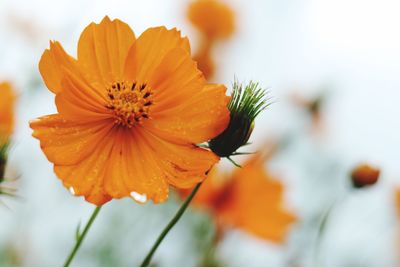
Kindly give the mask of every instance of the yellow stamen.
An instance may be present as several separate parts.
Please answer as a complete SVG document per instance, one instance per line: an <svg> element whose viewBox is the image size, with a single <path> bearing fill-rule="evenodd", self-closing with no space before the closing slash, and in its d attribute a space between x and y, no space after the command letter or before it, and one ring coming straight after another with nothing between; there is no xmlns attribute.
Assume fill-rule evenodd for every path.
<svg viewBox="0 0 400 267"><path fill-rule="evenodd" d="M130 128L135 125L142 122L143 119L149 118L149 112L150 108L153 103L153 94L149 86L144 83L142 84L138 84L135 82L120 81L122 82L116 82L110 85L107 89L107 93L109 98L108 102L106 106L108 109L112 110L115 116L115 124L123 126Z"/></svg>

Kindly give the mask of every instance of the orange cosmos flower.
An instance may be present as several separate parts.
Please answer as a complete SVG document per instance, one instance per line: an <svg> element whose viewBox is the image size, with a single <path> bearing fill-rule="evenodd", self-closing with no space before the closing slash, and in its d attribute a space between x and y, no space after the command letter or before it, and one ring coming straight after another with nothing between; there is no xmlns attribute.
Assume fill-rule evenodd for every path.
<svg viewBox="0 0 400 267"><path fill-rule="evenodd" d="M242 166L242 168L237 168L230 176L221 176L213 170L207 179L203 184L193 201L194 205L209 211L215 216L219 227L230 226L240 228L258 237L278 243L283 243L287 231L290 225L296 220L295 216L285 210L282 206L284 186L272 177L265 171L263 161L259 156L255 156ZM184 195L188 194L187 190L180 192Z"/></svg>
<svg viewBox="0 0 400 267"><path fill-rule="evenodd" d="M1 93L0 100L0 147L7 143L14 129L14 110L16 95L10 83L6 82L2 82L0 85L0 95Z"/></svg>
<svg viewBox="0 0 400 267"><path fill-rule="evenodd" d="M188 9L188 18L206 37L210 39L227 38L231 36L234 31L235 27L235 19L233 10L225 4L217 0L198 0L191 3Z"/></svg>
<svg viewBox="0 0 400 267"><path fill-rule="evenodd" d="M43 150L47 157L54 165L55 173L75 195L84 196L86 200L99 206L114 198L131 196L140 203L150 199L157 203L167 200L170 185L180 188L191 187L205 178L205 172L219 160L216 155L195 145L209 140L224 130L229 120L229 112L227 106L229 99L225 94L226 88L222 85L208 84L190 56L190 48L187 38L182 38L177 30L168 30L163 27L149 28L137 39L128 25L117 19L112 21L106 16L100 24L91 23L82 33L78 45L78 54L76 59L68 55L58 42L50 42L50 49L45 51L39 63L39 69L47 86L56 96L57 114L42 117L32 122L33 136L39 139Z"/></svg>

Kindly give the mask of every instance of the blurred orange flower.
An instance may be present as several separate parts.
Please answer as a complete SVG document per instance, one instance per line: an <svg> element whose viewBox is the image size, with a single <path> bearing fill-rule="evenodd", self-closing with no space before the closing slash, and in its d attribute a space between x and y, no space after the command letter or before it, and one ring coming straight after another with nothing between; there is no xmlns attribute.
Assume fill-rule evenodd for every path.
<svg viewBox="0 0 400 267"><path fill-rule="evenodd" d="M233 11L229 6L218 0L196 0L189 5L188 12L188 17L192 24L200 30L206 37L210 39L227 38L231 36L235 29L235 15Z"/></svg>
<svg viewBox="0 0 400 267"><path fill-rule="evenodd" d="M215 216L219 228L223 228L229 226L240 228L258 237L278 243L283 243L289 226L296 220L295 216L282 207L284 186L268 174L264 168L264 161L258 155L254 156L240 168L237 168L231 175L225 176L219 174L213 170L203 184L193 201L194 205L207 210ZM184 195L188 194L187 190L180 192Z"/></svg>
<svg viewBox="0 0 400 267"><path fill-rule="evenodd" d="M57 114L42 117L32 122L33 136L39 139L43 150L47 157L54 165L56 174L75 195L84 196L86 200L99 206L114 198L130 196L140 203L150 199L157 203L164 201L168 198L169 185L180 188L191 187L205 178L206 171L220 159L208 150L200 148L195 145L206 141L222 132L230 120L227 105L229 98L225 94L226 88L222 85L208 84L194 62L191 58L188 39L182 37L176 29L168 30L164 27L149 28L137 39L128 25L117 19L112 21L106 16L100 24L91 23L82 33L78 45L77 59L69 56L58 42L50 42L50 49L45 51L39 63L39 69L47 86L56 96Z"/></svg>
<svg viewBox="0 0 400 267"><path fill-rule="evenodd" d="M1 93L0 102L0 147L6 143L7 143L14 129L14 111L15 105L16 95L10 83L6 82L2 82L0 85L0 95Z"/></svg>
<svg viewBox="0 0 400 267"><path fill-rule="evenodd" d="M206 79L208 79L212 78L215 72L215 66L213 60L211 56L211 46L209 42L208 44L210 45L203 45L203 46L196 54L193 59L197 62L199 70L200 69L204 75Z"/></svg>

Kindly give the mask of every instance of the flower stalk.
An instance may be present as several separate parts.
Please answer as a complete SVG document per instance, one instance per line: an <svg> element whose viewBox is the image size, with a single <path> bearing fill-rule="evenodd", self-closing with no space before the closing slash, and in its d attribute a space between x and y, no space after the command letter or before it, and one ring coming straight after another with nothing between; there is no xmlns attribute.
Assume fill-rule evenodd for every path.
<svg viewBox="0 0 400 267"><path fill-rule="evenodd" d="M203 183L198 183L191 193L182 205L178 211L172 219L167 225L164 229L159 236L151 249L141 264L140 267L148 267L154 254L159 246L171 229L172 229L182 216L198 191L202 184Z"/></svg>
<svg viewBox="0 0 400 267"><path fill-rule="evenodd" d="M76 243L70 254L66 260L63 266L64 267L68 267L74 258L82 243L86 235L101 209L102 206L97 206L94 210L91 216L82 233L83 234L77 233L76 239Z"/></svg>

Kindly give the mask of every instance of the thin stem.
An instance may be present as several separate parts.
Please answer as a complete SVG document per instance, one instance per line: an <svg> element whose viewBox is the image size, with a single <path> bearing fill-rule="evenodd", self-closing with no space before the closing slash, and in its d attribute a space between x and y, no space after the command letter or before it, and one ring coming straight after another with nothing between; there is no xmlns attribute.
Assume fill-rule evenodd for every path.
<svg viewBox="0 0 400 267"><path fill-rule="evenodd" d="M99 213L102 206L97 206L94 210L82 233L83 234L78 234L77 237L76 243L74 247L69 256L65 262L63 266L66 267L68 267L74 258L75 255L79 249L80 246L88 231Z"/></svg>
<svg viewBox="0 0 400 267"><path fill-rule="evenodd" d="M320 250L321 242L323 238L326 228L328 222L332 212L334 208L337 201L334 201L327 209L323 215L322 216L318 229L317 236L315 241L314 256L313 261L314 259L314 267L317 267L319 262Z"/></svg>
<svg viewBox="0 0 400 267"><path fill-rule="evenodd" d="M339 197L330 204L323 215L322 216L318 230L314 246L314 250L313 265L314 267L321 266L319 261L320 259L320 255L321 243L324 237L328 223L331 217L334 210L338 205L339 203L344 201L347 197L347 193L346 192L343 196Z"/></svg>
<svg viewBox="0 0 400 267"><path fill-rule="evenodd" d="M164 229L159 236L153 246L140 266L141 267L147 267L150 263L153 256L159 246L163 240L169 232L175 225L179 220L184 213L199 189L202 183L198 183L191 193L182 205L178 211L172 219Z"/></svg>

